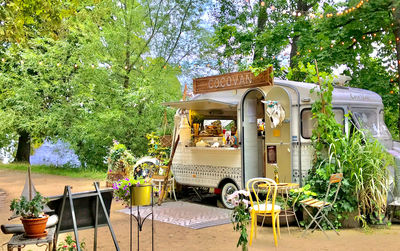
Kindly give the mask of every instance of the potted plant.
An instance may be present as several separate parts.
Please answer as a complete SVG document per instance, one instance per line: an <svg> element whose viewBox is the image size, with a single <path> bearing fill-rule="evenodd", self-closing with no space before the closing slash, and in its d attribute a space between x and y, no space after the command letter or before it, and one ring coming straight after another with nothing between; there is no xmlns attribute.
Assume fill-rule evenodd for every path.
<svg viewBox="0 0 400 251"><path fill-rule="evenodd" d="M37 193L34 198L30 201L23 196L19 199L15 199L11 201L10 209L17 215L21 216L21 220L25 231L25 235L30 238L37 238L46 235L45 230L47 221L49 216L44 214L43 211L45 206L48 202L48 199L43 197L40 193Z"/></svg>
<svg viewBox="0 0 400 251"><path fill-rule="evenodd" d="M151 179L147 178L145 179L143 178L135 179L132 177L130 178L126 178L118 181L113 184L114 193L114 197L118 200L122 200L126 206L131 206L131 199L133 206L137 206L150 205L152 196L151 191ZM130 192L132 189L132 195Z"/></svg>

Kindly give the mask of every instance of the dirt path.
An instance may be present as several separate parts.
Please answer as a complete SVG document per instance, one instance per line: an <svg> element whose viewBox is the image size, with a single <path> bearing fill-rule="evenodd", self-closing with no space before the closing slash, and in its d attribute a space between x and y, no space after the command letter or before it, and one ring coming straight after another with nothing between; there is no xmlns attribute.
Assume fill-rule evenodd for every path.
<svg viewBox="0 0 400 251"><path fill-rule="evenodd" d="M361 230L341 230L339 237L333 232L329 231L330 241L320 232L316 232L302 239L300 230L291 228L291 235L287 234L287 229L283 227L278 250L305 250L309 251L320 250L344 250L348 251L357 250L367 251L384 250L400 250L400 241L398 237L400 233L400 225L394 225L387 229L377 229L366 233ZM155 221L155 250L172 251L188 250L193 251L213 250L217 251L241 250L236 245L238 234L233 231L231 224L195 230L170 224ZM33 181L38 191L47 196L62 194L65 185L71 185L74 192L92 190L93 181L88 179L70 178L61 176L33 174ZM9 206L11 199L20 195L25 181L25 172L4 170L0 169L0 224L7 223L7 219L10 215ZM115 211L124 208L121 204L113 202L111 212L111 221L120 246L122 251L129 250L129 216ZM272 232L270 228L259 229L258 236L249 250L274 250ZM114 250L112 239L107 228L99 228L98 250ZM151 250L151 222L147 220L141 233L141 250ZM84 230L79 232L79 239L85 241L89 251L93 249L93 230ZM11 236L0 233L0 245L8 241ZM45 250L29 246L22 250ZM6 193L6 199L2 200L1 190ZM134 228L134 243L136 243L136 228ZM11 223L19 223L17 218ZM61 234L60 239L64 238L65 234ZM102 181L101 186L106 185Z"/></svg>

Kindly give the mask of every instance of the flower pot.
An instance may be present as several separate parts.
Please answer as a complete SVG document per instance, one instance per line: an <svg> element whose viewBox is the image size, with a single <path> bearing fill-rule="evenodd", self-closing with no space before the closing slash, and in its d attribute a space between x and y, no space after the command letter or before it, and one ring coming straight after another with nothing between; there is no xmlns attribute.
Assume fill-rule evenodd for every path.
<svg viewBox="0 0 400 251"><path fill-rule="evenodd" d="M288 214L286 219L285 212L283 211L281 211L279 215L279 220L280 226L286 226L287 224L291 225L295 223L296 221L295 217L292 211L288 211L287 214ZM264 226L272 226L272 217L269 215L265 216L265 220L263 215L257 215L257 222L260 226L262 223L264 218Z"/></svg>
<svg viewBox="0 0 400 251"><path fill-rule="evenodd" d="M21 218L22 223L24 227L25 233L25 235L29 238L39 238L47 235L47 233L45 233L46 224L49 217L48 215L44 215L43 217L39 218Z"/></svg>
<svg viewBox="0 0 400 251"><path fill-rule="evenodd" d="M133 206L141 206L150 205L151 203L152 195L151 193L152 189L152 185L148 184L150 185L131 186L131 202Z"/></svg>

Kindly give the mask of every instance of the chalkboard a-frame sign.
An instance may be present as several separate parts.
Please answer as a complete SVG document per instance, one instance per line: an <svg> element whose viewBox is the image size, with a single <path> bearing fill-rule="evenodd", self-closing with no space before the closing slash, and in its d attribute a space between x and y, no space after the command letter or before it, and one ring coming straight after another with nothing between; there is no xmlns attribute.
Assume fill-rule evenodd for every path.
<svg viewBox="0 0 400 251"><path fill-rule="evenodd" d="M100 190L96 181L94 184L96 190L76 193L71 193L71 187L66 185L63 195L49 197L50 201L47 205L59 216L59 221L57 226L55 239L57 239L59 233L75 231L74 232L78 251L80 251L79 239L78 234L78 230L94 228L94 251L97 247L97 228L103 226L108 226L113 239L116 250L120 250L113 230L109 218L113 192L113 189L106 189Z"/></svg>

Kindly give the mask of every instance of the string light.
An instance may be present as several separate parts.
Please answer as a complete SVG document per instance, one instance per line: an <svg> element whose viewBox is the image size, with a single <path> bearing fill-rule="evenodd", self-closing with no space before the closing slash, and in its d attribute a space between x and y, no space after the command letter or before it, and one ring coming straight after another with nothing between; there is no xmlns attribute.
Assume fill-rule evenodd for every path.
<svg viewBox="0 0 400 251"><path fill-rule="evenodd" d="M1 61L4 62L6 61L5 58L2 58Z"/></svg>
<svg viewBox="0 0 400 251"><path fill-rule="evenodd" d="M77 64L74 64L74 67L75 69L79 67L78 66Z"/></svg>
<svg viewBox="0 0 400 251"><path fill-rule="evenodd" d="M182 66L180 65L178 67L180 70Z"/></svg>
<svg viewBox="0 0 400 251"><path fill-rule="evenodd" d="M41 61L40 60L38 64L40 65L43 65L43 62Z"/></svg>
<svg viewBox="0 0 400 251"><path fill-rule="evenodd" d="M22 61L21 59L20 64L23 65L24 63L23 59Z"/></svg>
<svg viewBox="0 0 400 251"><path fill-rule="evenodd" d="M367 2L369 1L365 0L360 0L355 6L351 7L348 8L340 12L334 13L321 14L317 15L314 13L309 13L308 16L313 19L314 18L317 16L322 19L322 18L327 17L325 18L330 18L336 15L337 16L341 16L345 14L348 14L360 8ZM295 16L300 16L303 14L300 12L293 12L292 15ZM272 11L275 11L276 9L277 8L273 5L272 4L270 8L268 8ZM263 8L265 6L265 2L261 0L260 4ZM289 13L285 10L284 10L280 13L285 14ZM246 2L250 2L247 0L246 0ZM391 9L394 10L395 10L395 8Z"/></svg>
<svg viewBox="0 0 400 251"><path fill-rule="evenodd" d="M61 65L61 63L57 63L57 67L60 67Z"/></svg>
<svg viewBox="0 0 400 251"><path fill-rule="evenodd" d="M92 63L91 68L94 69L95 67L94 63L93 65Z"/></svg>

